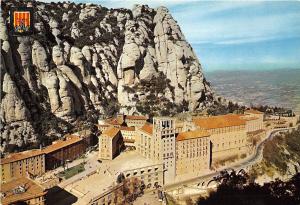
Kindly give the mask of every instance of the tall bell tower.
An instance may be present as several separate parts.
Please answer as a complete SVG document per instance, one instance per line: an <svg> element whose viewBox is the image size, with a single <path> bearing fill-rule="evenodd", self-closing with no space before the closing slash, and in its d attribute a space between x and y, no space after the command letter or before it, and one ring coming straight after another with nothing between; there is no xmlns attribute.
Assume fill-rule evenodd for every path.
<svg viewBox="0 0 300 205"><path fill-rule="evenodd" d="M153 152L153 156L152 156L154 160L160 163L162 163L165 171L164 175L165 181L167 184L173 181L174 181L176 174L176 157L175 159L176 153L176 148L175 123L175 119L170 117L157 117L153 118Z"/></svg>

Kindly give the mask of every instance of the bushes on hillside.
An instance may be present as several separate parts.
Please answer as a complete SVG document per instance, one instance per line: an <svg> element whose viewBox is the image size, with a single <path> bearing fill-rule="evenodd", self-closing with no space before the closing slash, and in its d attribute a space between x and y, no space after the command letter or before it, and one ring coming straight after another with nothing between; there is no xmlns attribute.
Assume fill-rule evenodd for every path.
<svg viewBox="0 0 300 205"><path fill-rule="evenodd" d="M210 193L207 198L201 197L197 202L198 205L214 205L218 204L227 205L270 205L268 204L277 205L293 205L300 204L300 173L297 174L288 181L284 182L280 180L276 180L269 183L265 183L262 187L258 184L251 182L249 175L244 172L237 173L233 171L232 173L227 172L223 172L215 179L219 184L216 191Z"/></svg>

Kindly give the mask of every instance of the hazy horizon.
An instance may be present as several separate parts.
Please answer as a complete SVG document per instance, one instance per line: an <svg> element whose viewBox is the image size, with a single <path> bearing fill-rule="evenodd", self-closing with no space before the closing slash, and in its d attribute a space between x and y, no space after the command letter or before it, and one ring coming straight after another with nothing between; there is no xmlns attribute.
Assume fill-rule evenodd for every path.
<svg viewBox="0 0 300 205"><path fill-rule="evenodd" d="M203 71L206 73L223 72L260 72L277 71L283 71L296 70L300 70L300 66L299 68L268 68L262 69L258 67L258 68L247 69L245 68L236 68L232 67L234 68L221 69L223 68L210 70L209 69L203 68Z"/></svg>
<svg viewBox="0 0 300 205"><path fill-rule="evenodd" d="M256 71L252 70L228 71L220 71L206 72L206 78L210 83L213 89L217 95L222 96L233 101L248 105L251 103L254 105L264 105L284 107L289 109L293 109L297 114L300 114L300 69L279 69L277 70L264 70Z"/></svg>

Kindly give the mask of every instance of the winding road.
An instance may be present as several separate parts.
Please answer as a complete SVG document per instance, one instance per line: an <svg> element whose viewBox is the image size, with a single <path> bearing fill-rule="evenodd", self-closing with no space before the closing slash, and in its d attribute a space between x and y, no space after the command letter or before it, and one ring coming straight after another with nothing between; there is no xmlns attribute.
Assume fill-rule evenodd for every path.
<svg viewBox="0 0 300 205"><path fill-rule="evenodd" d="M294 127L290 127L292 128L285 128L275 129L267 132L267 137L261 142L256 146L256 151L254 155L244 161L240 162L237 163L239 164L229 166L222 169L222 170L205 175L185 180L171 184L166 185L164 186L164 190L168 192L174 190L185 187L185 186L198 184L204 182L210 181L211 180L215 177L219 175L221 171L227 170L229 169L233 169L238 171L242 169L245 169L250 166L257 163L258 161L262 159L263 150L265 142L272 138L274 135L276 133L284 131L287 131L291 129L294 129Z"/></svg>

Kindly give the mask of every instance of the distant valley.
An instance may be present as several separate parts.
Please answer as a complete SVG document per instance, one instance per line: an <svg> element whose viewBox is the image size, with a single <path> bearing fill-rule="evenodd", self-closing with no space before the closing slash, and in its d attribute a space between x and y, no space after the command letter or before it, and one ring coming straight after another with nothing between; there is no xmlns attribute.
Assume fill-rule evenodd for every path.
<svg viewBox="0 0 300 205"><path fill-rule="evenodd" d="M298 115L300 112L300 69L281 69L279 70L257 71L221 71L205 72L207 80L212 84L212 88L217 95L222 96L228 99L247 105L253 104L254 105L266 105L283 107L293 109Z"/></svg>

